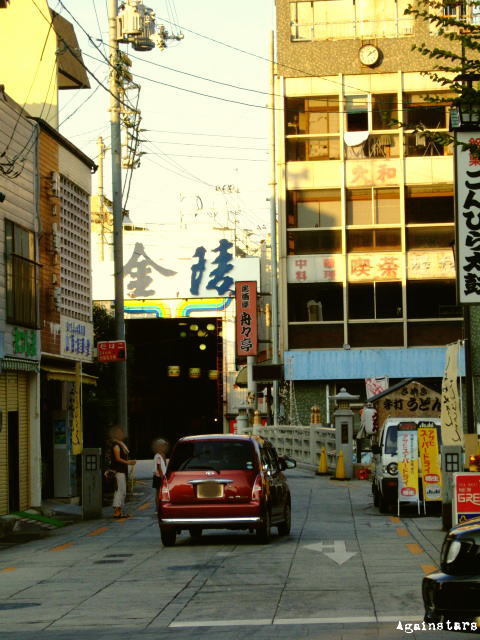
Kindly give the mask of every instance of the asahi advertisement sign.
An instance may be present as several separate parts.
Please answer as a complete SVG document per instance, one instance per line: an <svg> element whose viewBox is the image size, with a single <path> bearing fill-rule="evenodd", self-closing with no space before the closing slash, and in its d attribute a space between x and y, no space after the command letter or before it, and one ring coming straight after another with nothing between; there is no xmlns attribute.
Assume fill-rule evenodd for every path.
<svg viewBox="0 0 480 640"><path fill-rule="evenodd" d="M458 299L460 304L480 304L480 158L473 156L471 152L461 145L480 144L480 139L470 132L460 131L457 133L456 160L456 224L457 240L456 245L458 277Z"/></svg>

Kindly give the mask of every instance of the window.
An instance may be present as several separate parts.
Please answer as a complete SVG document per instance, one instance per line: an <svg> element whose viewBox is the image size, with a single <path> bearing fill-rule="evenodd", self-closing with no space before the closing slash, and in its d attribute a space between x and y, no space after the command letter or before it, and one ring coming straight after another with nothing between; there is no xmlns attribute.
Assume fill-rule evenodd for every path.
<svg viewBox="0 0 480 640"><path fill-rule="evenodd" d="M338 160L340 157L340 142L338 136L334 138L322 137L324 138L287 138L286 151L287 149L287 161L306 161L329 160Z"/></svg>
<svg viewBox="0 0 480 640"><path fill-rule="evenodd" d="M287 135L318 134L330 134L339 132L339 103L338 96L322 96L324 97L306 98L286 98L285 105L286 129Z"/></svg>
<svg viewBox="0 0 480 640"><path fill-rule="evenodd" d="M439 98L447 98L449 94L438 95L434 95L426 93L404 94L404 121L407 128L415 128L418 126L423 126L427 129L448 129L449 125L448 119L449 113L449 108L448 104L442 103L436 103L432 101Z"/></svg>
<svg viewBox="0 0 480 640"><path fill-rule="evenodd" d="M405 144L405 155L409 157L440 156L449 156L453 155L453 143L445 145L428 137L425 133L419 132L414 133L406 133L404 138Z"/></svg>
<svg viewBox="0 0 480 640"><path fill-rule="evenodd" d="M344 343L344 327L342 322L338 324L293 325L289 325L289 349L318 348L330 348L341 347Z"/></svg>
<svg viewBox="0 0 480 640"><path fill-rule="evenodd" d="M243 442L237 442L217 440L200 440L196 441L187 441L179 444L175 449L169 464L169 469L173 471L183 471L204 469L223 470L252 470L256 467L255 452L251 443L247 441Z"/></svg>
<svg viewBox="0 0 480 640"><path fill-rule="evenodd" d="M398 102L396 94L372 94L372 130L383 130L397 128L398 126L395 121L398 120Z"/></svg>
<svg viewBox="0 0 480 640"><path fill-rule="evenodd" d="M402 301L402 284L399 282L374 282L372 283L350 283L348 286L348 299L349 319L377 319L402 318L403 314L402 310L403 306Z"/></svg>
<svg viewBox="0 0 480 640"><path fill-rule="evenodd" d="M341 283L324 283L312 284L288 284L288 317L290 322L323 321L343 321L343 287Z"/></svg>
<svg viewBox="0 0 480 640"><path fill-rule="evenodd" d="M397 224L400 222L400 192L399 188L369 188L363 189L347 190L347 225L353 225Z"/></svg>
<svg viewBox="0 0 480 640"><path fill-rule="evenodd" d="M456 341L462 339L462 320L456 322L434 321L431 320L427 322L407 322L407 334L408 346L433 346L438 345L442 346Z"/></svg>
<svg viewBox="0 0 480 640"><path fill-rule="evenodd" d="M341 193L339 189L334 189L330 190L316 190L292 191L288 193L288 226L300 228L316 228L320 227L324 228L341 226L342 222L341 199Z"/></svg>
<svg viewBox="0 0 480 640"><path fill-rule="evenodd" d="M385 229L376 228L378 229L351 229L347 230L347 242L348 252L388 251L401 251L401 234L400 229L391 228Z"/></svg>
<svg viewBox="0 0 480 640"><path fill-rule="evenodd" d="M375 323L377 322L366 322L364 323L349 323L348 328L348 344L352 347L360 348L373 347L380 347L403 346L404 342L403 331L403 323L399 322L395 323L389 322Z"/></svg>
<svg viewBox="0 0 480 640"><path fill-rule="evenodd" d="M456 305L456 286L454 280L421 280L417 281L411 280L407 282L407 312L408 318L426 318L457 317L461 317L461 307Z"/></svg>
<svg viewBox="0 0 480 640"><path fill-rule="evenodd" d="M454 236L455 234L453 224L452 226L432 227L433 226L417 227L406 227L407 250L419 249L450 248L454 247Z"/></svg>
<svg viewBox="0 0 480 640"><path fill-rule="evenodd" d="M356 131L368 131L369 127L368 120L368 95L359 95L357 96L347 96L345 106L346 130L351 132Z"/></svg>
<svg viewBox="0 0 480 640"><path fill-rule="evenodd" d="M37 265L35 261L35 237L33 232L25 229L8 220L5 220L5 249L6 271L6 290L7 322L33 328L37 328Z"/></svg>
<svg viewBox="0 0 480 640"><path fill-rule="evenodd" d="M341 231L326 230L310 231L299 231L289 231L287 239L288 243L288 254L291 255L340 253L342 249L342 242Z"/></svg>
<svg viewBox="0 0 480 640"><path fill-rule="evenodd" d="M436 185L431 186L407 187L405 204L406 212L406 224L421 224L444 223L454 222L454 210L453 187L450 185Z"/></svg>

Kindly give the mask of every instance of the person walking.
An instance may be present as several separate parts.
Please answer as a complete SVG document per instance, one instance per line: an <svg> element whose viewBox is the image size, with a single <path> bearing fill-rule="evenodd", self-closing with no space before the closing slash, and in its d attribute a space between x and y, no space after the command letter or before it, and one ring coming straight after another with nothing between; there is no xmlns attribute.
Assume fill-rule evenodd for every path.
<svg viewBox="0 0 480 640"><path fill-rule="evenodd" d="M123 429L119 426L115 426L110 429L111 451L111 468L115 473L116 487L113 499L113 518L130 517L124 511L127 487L128 467L136 464L136 460L129 460L129 450L124 441L124 434Z"/></svg>
<svg viewBox="0 0 480 640"><path fill-rule="evenodd" d="M159 439L155 440L152 446L154 453L154 461L152 486L155 492L155 501L156 511L158 514L159 506L159 489L166 471L167 464L166 457L169 447L168 441L160 437Z"/></svg>

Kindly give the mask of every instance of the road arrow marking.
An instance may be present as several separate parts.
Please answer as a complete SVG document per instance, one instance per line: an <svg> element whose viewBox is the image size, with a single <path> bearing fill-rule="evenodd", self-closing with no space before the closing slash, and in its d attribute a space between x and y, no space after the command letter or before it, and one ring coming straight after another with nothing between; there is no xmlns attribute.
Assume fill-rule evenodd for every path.
<svg viewBox="0 0 480 640"><path fill-rule="evenodd" d="M347 552L345 541L337 540L333 542L321 542L308 545L305 545L305 548L315 551L322 552L328 557L339 565L342 565L354 556L358 552Z"/></svg>

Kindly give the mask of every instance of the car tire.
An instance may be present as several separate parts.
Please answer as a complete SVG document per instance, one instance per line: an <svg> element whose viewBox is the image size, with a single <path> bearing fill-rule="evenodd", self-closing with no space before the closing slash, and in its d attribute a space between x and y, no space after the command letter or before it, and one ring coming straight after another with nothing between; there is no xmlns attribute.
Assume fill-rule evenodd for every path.
<svg viewBox="0 0 480 640"><path fill-rule="evenodd" d="M259 544L269 544L271 537L271 523L270 514L268 510L266 510L264 518L262 524L257 528L256 533L256 539Z"/></svg>
<svg viewBox="0 0 480 640"><path fill-rule="evenodd" d="M190 537L193 539L200 539L202 535L203 531L204 530L200 527L193 527L189 529L189 531Z"/></svg>
<svg viewBox="0 0 480 640"><path fill-rule="evenodd" d="M162 529L160 530L161 540L164 547L172 547L175 545L176 539L176 530L174 529Z"/></svg>
<svg viewBox="0 0 480 640"><path fill-rule="evenodd" d="M285 506L284 513L284 520L277 525L278 533L281 536L286 536L290 534L291 528L291 507L290 502L287 502Z"/></svg>

